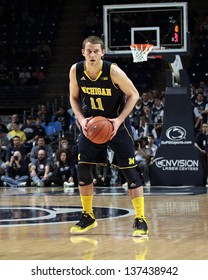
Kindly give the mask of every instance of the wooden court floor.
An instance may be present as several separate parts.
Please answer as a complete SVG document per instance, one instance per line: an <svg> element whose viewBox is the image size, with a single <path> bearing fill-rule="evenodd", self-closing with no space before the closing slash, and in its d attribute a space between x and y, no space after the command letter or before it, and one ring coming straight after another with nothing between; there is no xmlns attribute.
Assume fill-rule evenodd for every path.
<svg viewBox="0 0 208 280"><path fill-rule="evenodd" d="M94 210L99 225L84 235L71 235L68 230L77 221L81 211L80 201L77 188L65 190L61 187L47 188L37 188L11 189L0 187L0 260L7 260L208 260L208 196L206 187L190 189L172 188L158 189L150 188L145 190L145 209L149 227L149 238L132 238L132 227L134 215L130 199L126 191L121 187L104 188L96 187L94 198Z"/></svg>

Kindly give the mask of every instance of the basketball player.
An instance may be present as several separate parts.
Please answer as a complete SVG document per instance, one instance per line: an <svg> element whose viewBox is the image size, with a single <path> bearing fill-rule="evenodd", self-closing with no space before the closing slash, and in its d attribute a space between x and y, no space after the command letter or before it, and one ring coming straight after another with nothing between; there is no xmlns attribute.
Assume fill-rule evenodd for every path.
<svg viewBox="0 0 208 280"><path fill-rule="evenodd" d="M135 217L133 227L133 236L147 236L148 232L147 224L144 212L144 200L142 183L137 171L134 156L134 143L131 134L131 129L128 116L134 107L137 101L140 97L137 90L131 81L121 69L117 65L103 59L105 53L103 41L98 37L94 36L90 36L83 41L82 48L82 54L85 60L72 65L69 75L70 83L70 103L73 111L81 127L78 150L78 165L77 169L78 177L79 189L83 210L80 221L69 230L73 234L81 234L97 226L97 222L93 213L92 205L93 203L93 179L91 175L92 164L96 162L96 155L104 146L108 144L115 153L119 169L120 168L128 183L129 192L135 212ZM93 116L103 116L108 118L112 123L114 128L111 137L110 141L106 144L95 144L86 137L87 123Z"/></svg>

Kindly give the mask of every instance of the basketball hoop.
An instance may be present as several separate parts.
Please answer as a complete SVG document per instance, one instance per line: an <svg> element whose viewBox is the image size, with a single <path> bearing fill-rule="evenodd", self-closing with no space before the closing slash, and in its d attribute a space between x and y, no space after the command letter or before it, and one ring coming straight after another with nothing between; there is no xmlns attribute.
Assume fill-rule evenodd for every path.
<svg viewBox="0 0 208 280"><path fill-rule="evenodd" d="M152 50L153 46L152 44L131 44L130 47L132 52L133 60L134 63L140 62L147 61L148 58L147 57L151 50Z"/></svg>

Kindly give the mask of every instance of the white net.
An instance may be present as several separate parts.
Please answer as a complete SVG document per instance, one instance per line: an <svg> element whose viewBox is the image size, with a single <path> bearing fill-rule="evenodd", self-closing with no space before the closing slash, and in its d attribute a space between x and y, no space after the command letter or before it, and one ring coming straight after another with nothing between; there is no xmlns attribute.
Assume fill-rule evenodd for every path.
<svg viewBox="0 0 208 280"><path fill-rule="evenodd" d="M148 61L147 60L148 58L147 57L150 51L152 50L153 46L152 44L134 44L130 45L130 47L132 52L133 58L133 62L137 63L138 62Z"/></svg>

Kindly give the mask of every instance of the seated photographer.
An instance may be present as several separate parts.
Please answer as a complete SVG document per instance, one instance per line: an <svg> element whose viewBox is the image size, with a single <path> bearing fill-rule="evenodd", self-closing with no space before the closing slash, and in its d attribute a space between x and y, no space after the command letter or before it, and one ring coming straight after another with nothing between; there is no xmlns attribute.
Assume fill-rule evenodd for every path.
<svg viewBox="0 0 208 280"><path fill-rule="evenodd" d="M6 171L6 175L1 176L1 179L4 184L14 188L17 187L23 187L27 186L28 178L29 180L28 171L28 166L27 162L23 159L21 154L20 151L15 151L13 155L12 154L9 161L7 164Z"/></svg>

